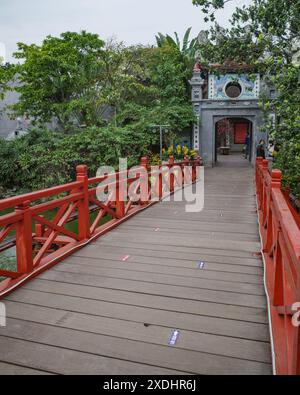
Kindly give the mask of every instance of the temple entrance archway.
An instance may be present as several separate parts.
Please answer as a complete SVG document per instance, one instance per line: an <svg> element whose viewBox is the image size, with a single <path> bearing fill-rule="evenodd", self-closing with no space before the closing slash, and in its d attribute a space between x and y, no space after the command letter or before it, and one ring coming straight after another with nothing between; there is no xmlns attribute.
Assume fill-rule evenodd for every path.
<svg viewBox="0 0 300 395"><path fill-rule="evenodd" d="M244 155L247 160L251 163L253 152L253 123L249 119L241 117L224 117L224 118L217 120L215 124L215 162L221 161L223 156L234 155ZM248 135L248 144L246 150L246 141Z"/></svg>

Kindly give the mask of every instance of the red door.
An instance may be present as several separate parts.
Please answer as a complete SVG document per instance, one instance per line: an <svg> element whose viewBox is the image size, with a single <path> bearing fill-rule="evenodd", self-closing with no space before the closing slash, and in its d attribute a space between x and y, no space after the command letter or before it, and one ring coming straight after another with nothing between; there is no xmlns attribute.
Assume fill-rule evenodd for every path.
<svg viewBox="0 0 300 395"><path fill-rule="evenodd" d="M242 144L244 145L246 140L248 129L248 123L237 123L236 125L235 123L234 136L234 143L237 144Z"/></svg>

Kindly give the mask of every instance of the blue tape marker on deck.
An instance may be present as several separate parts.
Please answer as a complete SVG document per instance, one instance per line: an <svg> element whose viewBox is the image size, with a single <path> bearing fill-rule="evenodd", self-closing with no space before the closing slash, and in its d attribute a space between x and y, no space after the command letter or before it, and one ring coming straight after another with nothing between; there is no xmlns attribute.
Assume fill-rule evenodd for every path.
<svg viewBox="0 0 300 395"><path fill-rule="evenodd" d="M205 265L205 262L201 261L200 261L197 266L199 269L204 269Z"/></svg>
<svg viewBox="0 0 300 395"><path fill-rule="evenodd" d="M173 330L171 333L171 335L169 339L168 344L171 346L175 346L178 340L180 333L180 331L178 330Z"/></svg>

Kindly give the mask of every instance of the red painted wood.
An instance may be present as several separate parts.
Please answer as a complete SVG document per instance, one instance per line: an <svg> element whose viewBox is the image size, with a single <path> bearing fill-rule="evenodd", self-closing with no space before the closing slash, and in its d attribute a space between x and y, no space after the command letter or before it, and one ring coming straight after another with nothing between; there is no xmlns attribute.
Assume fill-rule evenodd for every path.
<svg viewBox="0 0 300 395"><path fill-rule="evenodd" d="M270 299L271 325L274 341L276 368L277 373L283 375L300 375L300 333L299 326L293 325L292 316L295 312L292 308L294 304L300 302L300 235L299 218L295 219L295 214L288 203L284 192L281 187L282 173L278 170L268 171L268 161L258 158L256 165L256 180L257 198L259 211L260 227L264 249L264 256L266 264L266 280L267 288Z"/></svg>
<svg viewBox="0 0 300 395"><path fill-rule="evenodd" d="M89 206L88 183L88 175L87 166L81 165L82 166L77 166L76 170L77 174L77 181L81 183L81 188L80 188L83 193L83 199L79 200L78 215L78 219L79 239L82 240L88 239L90 237L89 216Z"/></svg>
<svg viewBox="0 0 300 395"><path fill-rule="evenodd" d="M25 201L20 205L16 207L16 213L22 214L22 220L16 224L16 240L17 262L17 269L18 273L27 273L33 270L33 262L32 253L33 255L32 246L32 220L29 201Z"/></svg>
<svg viewBox="0 0 300 395"><path fill-rule="evenodd" d="M234 143L237 144L242 144L244 145L246 140L248 128L249 127L248 123L236 123L234 127Z"/></svg>
<svg viewBox="0 0 300 395"><path fill-rule="evenodd" d="M163 166L158 167L157 172L151 173L148 164L148 158L141 158L141 167L137 169L138 174L129 180L127 170L115 174L88 179L88 168L83 165L77 167L77 178L76 182L0 201L0 210L8 208L15 209L12 213L0 216L0 237L2 242L9 234L12 229L16 229L17 272L0 271L0 275L8 278L0 283L0 298L7 294L74 252L87 243L112 229L139 212L155 203L155 201L149 201L151 184L156 185L157 201L175 190L175 177L172 171L164 171L176 167L181 173L177 180L176 186L185 173L191 173L190 180L195 182L197 178L197 167L200 163L200 158L192 161L192 171L186 171L191 164L188 159L180 163L174 163L174 158L170 159L167 169ZM98 188L103 191L110 187L116 187L116 195L114 201L100 202L96 197L97 189L96 184L100 183L105 184ZM123 196L125 187L134 184L137 180L140 184L136 186L136 192L140 191L141 196L140 201L133 204L129 201L125 202ZM77 211L78 225L78 233L69 232L64 226L73 219ZM46 220L42 213L55 208L59 210L52 220ZM100 220L107 214L111 215L112 219L104 225L99 226ZM90 217L90 211L97 212L96 218L91 224ZM52 197L50 201L39 204L35 203L40 199ZM53 198L62 193L68 196ZM35 233L31 232L35 221ZM11 247L11 241L6 246Z"/></svg>

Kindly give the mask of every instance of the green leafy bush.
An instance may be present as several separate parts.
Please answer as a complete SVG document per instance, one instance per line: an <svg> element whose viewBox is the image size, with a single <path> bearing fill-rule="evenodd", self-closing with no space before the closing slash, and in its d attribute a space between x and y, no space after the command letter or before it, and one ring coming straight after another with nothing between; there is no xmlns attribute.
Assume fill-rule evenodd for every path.
<svg viewBox="0 0 300 395"><path fill-rule="evenodd" d="M108 165L118 168L119 157L128 158L128 165L132 166L138 163L141 156L149 154L149 147L150 141L147 134L121 128L110 127L102 128L93 127L79 130L70 135L65 135L45 130L34 130L24 137L11 141L0 140L0 191L14 189L20 192L35 190L72 181L76 178L76 166L80 164L87 164L90 176L94 176L100 165Z"/></svg>

